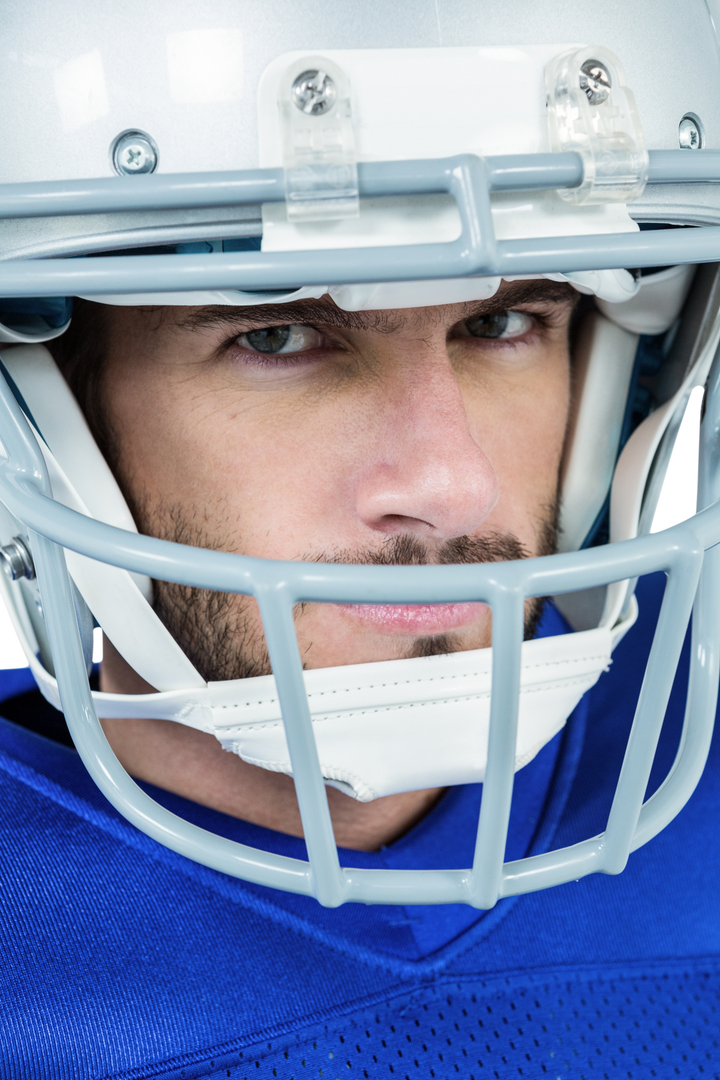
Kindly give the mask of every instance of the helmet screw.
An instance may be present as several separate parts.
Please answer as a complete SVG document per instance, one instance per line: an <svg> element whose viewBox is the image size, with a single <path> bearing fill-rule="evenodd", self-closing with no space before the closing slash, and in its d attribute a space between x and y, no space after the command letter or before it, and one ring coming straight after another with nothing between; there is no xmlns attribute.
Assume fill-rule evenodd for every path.
<svg viewBox="0 0 720 1080"><path fill-rule="evenodd" d="M694 150L701 149L703 143L700 125L697 119L691 115L686 115L681 119L678 129L678 138L680 148Z"/></svg>
<svg viewBox="0 0 720 1080"><path fill-rule="evenodd" d="M591 107L606 102L613 84L607 67L599 61L593 59L589 59L582 64L580 71L579 84L581 89L585 94Z"/></svg>
<svg viewBox="0 0 720 1080"><path fill-rule="evenodd" d="M117 136L111 147L111 160L115 172L120 175L148 174L155 171L158 161L158 153L156 145L149 135L140 131L132 130L123 132Z"/></svg>
<svg viewBox="0 0 720 1080"><path fill-rule="evenodd" d="M14 581L20 578L34 579L36 575L32 557L26 544L20 536L16 536L6 545L0 548L0 560L3 569L10 580Z"/></svg>
<svg viewBox="0 0 720 1080"><path fill-rule="evenodd" d="M315 116L330 112L335 102L337 93L334 81L326 72L319 70L306 70L295 79L292 86L292 98L297 108L306 114Z"/></svg>

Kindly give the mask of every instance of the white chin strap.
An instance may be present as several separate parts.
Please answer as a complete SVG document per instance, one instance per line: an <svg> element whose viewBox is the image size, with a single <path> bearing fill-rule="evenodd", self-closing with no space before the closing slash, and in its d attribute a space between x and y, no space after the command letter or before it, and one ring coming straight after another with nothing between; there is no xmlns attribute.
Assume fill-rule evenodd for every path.
<svg viewBox="0 0 720 1080"><path fill-rule="evenodd" d="M322 773L326 782L362 802L405 791L483 782L486 770L490 707L492 648L445 655L305 671L304 675ZM100 718L155 718L172 721L214 735L224 747L249 763L274 772L292 773L274 676L211 683L196 689L133 696L93 693ZM637 608L633 600L625 616L610 629L609 620L596 629L529 641L522 644L521 687L515 769L523 768L560 730L580 699L610 665L613 648L636 620ZM29 657L33 672L45 697L59 709L57 683L34 656Z"/></svg>
<svg viewBox="0 0 720 1080"><path fill-rule="evenodd" d="M491 648L428 658L392 661L307 672L305 679L322 773L327 783L363 802L395 793L484 781L487 763L492 659ZM607 628L527 642L522 645L521 688L515 762L515 771L529 763L563 726L580 699L609 665L612 648L635 619L636 608L612 634ZM209 686L213 732L225 747L252 764L288 774L292 773L273 678L255 679L243 687Z"/></svg>

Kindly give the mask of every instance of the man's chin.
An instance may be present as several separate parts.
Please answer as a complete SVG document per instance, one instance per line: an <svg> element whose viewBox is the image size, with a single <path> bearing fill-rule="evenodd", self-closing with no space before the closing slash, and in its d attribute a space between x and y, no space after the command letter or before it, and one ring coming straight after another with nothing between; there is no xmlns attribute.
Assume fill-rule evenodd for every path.
<svg viewBox="0 0 720 1080"><path fill-rule="evenodd" d="M408 659L450 654L489 646L489 641L478 644L472 644L464 643L460 636L456 634L441 634L416 640L406 655Z"/></svg>

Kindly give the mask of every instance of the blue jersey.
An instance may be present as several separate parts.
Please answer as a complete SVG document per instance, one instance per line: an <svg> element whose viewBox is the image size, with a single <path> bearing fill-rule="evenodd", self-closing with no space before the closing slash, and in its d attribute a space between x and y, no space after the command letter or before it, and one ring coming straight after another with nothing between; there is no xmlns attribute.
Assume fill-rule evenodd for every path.
<svg viewBox="0 0 720 1080"><path fill-rule="evenodd" d="M529 896L503 900L487 914L462 906L321 908L314 900L249 885L189 862L135 830L99 795L73 750L4 720L0 729L1 979L0 1077L21 1080L146 1080L322 1078L505 1080L511 1078L708 1078L720 1076L720 862L715 853L720 792L717 746L694 796L674 823L633 856L621 877L596 876ZM663 583L656 579L640 584L640 620L615 652L613 665L575 711L563 732L517 775L507 858L574 843L603 830L644 668ZM403 839L377 853L340 852L344 865L403 868L465 866L471 861L481 788L453 788L427 817ZM199 825L245 843L304 858L303 842L231 818L147 786L160 802ZM687 655L675 686L650 786L656 787L671 765L682 721ZM6 674L5 698L29 689L25 674ZM562 632L561 616L548 607L541 632Z"/></svg>

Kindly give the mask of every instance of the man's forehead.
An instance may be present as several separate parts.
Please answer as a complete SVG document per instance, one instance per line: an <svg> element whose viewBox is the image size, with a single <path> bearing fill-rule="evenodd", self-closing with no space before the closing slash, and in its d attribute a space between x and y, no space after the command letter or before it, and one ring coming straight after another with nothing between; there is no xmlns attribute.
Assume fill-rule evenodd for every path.
<svg viewBox="0 0 720 1080"><path fill-rule="evenodd" d="M533 279L513 282L504 282L496 294L486 299L455 304L373 311L346 311L338 307L330 296L279 303L244 306L219 305L194 308L166 309L177 328L194 331L226 325L291 324L305 323L326 325L351 330L370 330L382 333L393 333L436 325L453 324L468 318L517 306L534 304L572 306L579 298L577 291L566 282Z"/></svg>

